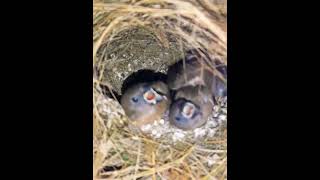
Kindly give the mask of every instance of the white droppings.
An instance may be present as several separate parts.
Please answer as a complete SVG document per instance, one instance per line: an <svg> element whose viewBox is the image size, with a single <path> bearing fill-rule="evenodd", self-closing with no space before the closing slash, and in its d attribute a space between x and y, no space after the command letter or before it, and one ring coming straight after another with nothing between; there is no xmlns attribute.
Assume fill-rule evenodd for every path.
<svg viewBox="0 0 320 180"><path fill-rule="evenodd" d="M173 140L174 142L182 140L185 136L185 134L181 132L178 131L174 133L173 136Z"/></svg>
<svg viewBox="0 0 320 180"><path fill-rule="evenodd" d="M221 111L225 114L227 114L227 108L223 108Z"/></svg>
<svg viewBox="0 0 320 180"><path fill-rule="evenodd" d="M130 62L128 65L128 71L126 72L128 72L132 71L131 64Z"/></svg>
<svg viewBox="0 0 320 180"><path fill-rule="evenodd" d="M212 120L210 121L208 121L206 125L208 128L212 128L217 127L218 123L216 121Z"/></svg>
<svg viewBox="0 0 320 180"><path fill-rule="evenodd" d="M208 137L214 137L214 136L216 132L216 130L214 129L208 129L207 134Z"/></svg>
<svg viewBox="0 0 320 180"><path fill-rule="evenodd" d="M194 130L194 136L195 138L199 138L200 136L200 138L204 136L205 136L206 133L206 129L202 128L198 128Z"/></svg>
<svg viewBox="0 0 320 180"><path fill-rule="evenodd" d="M156 139L157 137L157 139L161 137L161 133L157 133L155 136Z"/></svg>
<svg viewBox="0 0 320 180"><path fill-rule="evenodd" d="M154 121L154 125L153 123L154 126L158 126L158 121Z"/></svg>
<svg viewBox="0 0 320 180"><path fill-rule="evenodd" d="M209 167L210 167L214 164L216 163L213 161L214 160L208 159L208 163L207 161Z"/></svg>
<svg viewBox="0 0 320 180"><path fill-rule="evenodd" d="M208 166L210 167L217 163L220 158L217 154L215 154L211 157L208 157Z"/></svg>
<svg viewBox="0 0 320 180"><path fill-rule="evenodd" d="M157 130L155 129L153 130L152 131L152 135L154 135L154 137L157 133Z"/></svg>
<svg viewBox="0 0 320 180"><path fill-rule="evenodd" d="M219 119L223 121L227 120L227 116L223 114L221 114L220 116L219 114Z"/></svg>
<svg viewBox="0 0 320 180"><path fill-rule="evenodd" d="M221 123L227 119L227 115L223 113L223 109L228 109L224 106L215 105L213 109L213 112L208 119L206 124L201 127L196 129L192 131L186 131L179 129L171 124L168 118L169 112L166 112L162 118L149 124L142 125L140 129L141 131L152 138L156 139L161 138L165 138L174 143L181 141L189 140L194 141L198 141L204 138L209 138L214 137ZM124 115L123 109L120 104L116 101L110 98L103 96L98 97L96 102L98 109L100 113L108 116L108 119L113 119L114 116L117 120L117 124L119 121L119 115ZM110 103L114 104L114 106L110 106ZM110 126L113 123L109 122Z"/></svg>
<svg viewBox="0 0 320 180"><path fill-rule="evenodd" d="M150 130L151 129L151 125L150 124L146 124L146 125L141 126L141 130L144 132L146 132Z"/></svg>

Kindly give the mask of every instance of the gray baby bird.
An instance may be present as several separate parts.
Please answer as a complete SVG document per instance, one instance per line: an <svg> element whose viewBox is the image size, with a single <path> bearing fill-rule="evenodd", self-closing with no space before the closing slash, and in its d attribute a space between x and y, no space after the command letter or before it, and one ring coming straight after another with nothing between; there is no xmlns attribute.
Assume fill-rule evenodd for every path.
<svg viewBox="0 0 320 180"><path fill-rule="evenodd" d="M170 122L177 127L186 130L191 130L202 126L207 120L213 109L214 103L214 97L221 96L226 96L227 90L226 83L207 68L204 60L196 50L192 50L186 53L185 61L181 61L169 67L168 74L168 88L176 92L173 98L173 102L170 107L169 118ZM226 77L226 68L220 65L217 69Z"/></svg>
<svg viewBox="0 0 320 180"><path fill-rule="evenodd" d="M126 114L135 126L140 127L145 124L151 123L155 120L160 119L164 114L168 108L171 102L167 85L164 82L158 81L155 82L147 83L140 83L128 88L124 93L121 98L121 104Z"/></svg>

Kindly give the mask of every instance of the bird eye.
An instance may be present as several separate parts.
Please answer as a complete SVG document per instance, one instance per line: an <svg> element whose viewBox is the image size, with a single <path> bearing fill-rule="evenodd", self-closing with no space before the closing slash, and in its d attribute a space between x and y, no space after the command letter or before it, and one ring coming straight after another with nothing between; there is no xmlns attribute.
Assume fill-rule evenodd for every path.
<svg viewBox="0 0 320 180"><path fill-rule="evenodd" d="M139 102L138 101L138 98L136 97L132 97L132 101L135 103Z"/></svg>
<svg viewBox="0 0 320 180"><path fill-rule="evenodd" d="M178 121L180 121L182 119L179 117L174 118Z"/></svg>

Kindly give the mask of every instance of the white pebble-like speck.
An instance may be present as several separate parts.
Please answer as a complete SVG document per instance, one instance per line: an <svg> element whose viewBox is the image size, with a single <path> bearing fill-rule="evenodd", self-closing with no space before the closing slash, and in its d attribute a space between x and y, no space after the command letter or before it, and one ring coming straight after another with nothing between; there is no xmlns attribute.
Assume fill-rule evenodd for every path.
<svg viewBox="0 0 320 180"><path fill-rule="evenodd" d="M129 62L128 67L128 72L132 71L131 64Z"/></svg>
<svg viewBox="0 0 320 180"><path fill-rule="evenodd" d="M155 138L160 138L161 137L161 133L157 133L155 136Z"/></svg>
<svg viewBox="0 0 320 180"><path fill-rule="evenodd" d="M174 133L172 139L173 137L173 140L174 142L180 140L182 140L185 136L185 134L178 131Z"/></svg>
<svg viewBox="0 0 320 180"><path fill-rule="evenodd" d="M164 119L162 119L158 122L162 125L164 124Z"/></svg>
<svg viewBox="0 0 320 180"><path fill-rule="evenodd" d="M213 109L215 112L218 112L220 108L219 106L214 106Z"/></svg>
<svg viewBox="0 0 320 180"><path fill-rule="evenodd" d="M194 130L194 134L195 138L202 137L206 134L206 129L198 128Z"/></svg>
<svg viewBox="0 0 320 180"><path fill-rule="evenodd" d="M141 128L142 131L145 132L149 131L151 129L151 125L149 124L145 124L147 125L143 125Z"/></svg>
<svg viewBox="0 0 320 180"><path fill-rule="evenodd" d="M227 108L223 108L222 111L223 113L227 114Z"/></svg>
<svg viewBox="0 0 320 180"><path fill-rule="evenodd" d="M122 78L122 77L121 73L116 73L116 74L118 78Z"/></svg>
<svg viewBox="0 0 320 180"><path fill-rule="evenodd" d="M212 155L214 156L208 158L208 166L210 167L215 164L216 164L220 157L216 154Z"/></svg>
<svg viewBox="0 0 320 180"><path fill-rule="evenodd" d="M152 130L152 135L154 135L154 137L157 133L157 130L153 129L155 130Z"/></svg>
<svg viewBox="0 0 320 180"><path fill-rule="evenodd" d="M154 121L153 125L156 126L158 126L158 121Z"/></svg>
<svg viewBox="0 0 320 180"><path fill-rule="evenodd" d="M219 119L223 121L227 120L227 116L223 114L221 114L220 116L219 114Z"/></svg>
<svg viewBox="0 0 320 180"><path fill-rule="evenodd" d="M215 135L216 131L215 129L208 129L207 134L208 137L213 137Z"/></svg>
<svg viewBox="0 0 320 180"><path fill-rule="evenodd" d="M210 159L208 159L208 163L207 161L209 167L210 167L216 162Z"/></svg>
<svg viewBox="0 0 320 180"><path fill-rule="evenodd" d="M213 118L212 120L208 121L206 125L206 127L212 128L213 127L217 127L218 125L218 124Z"/></svg>

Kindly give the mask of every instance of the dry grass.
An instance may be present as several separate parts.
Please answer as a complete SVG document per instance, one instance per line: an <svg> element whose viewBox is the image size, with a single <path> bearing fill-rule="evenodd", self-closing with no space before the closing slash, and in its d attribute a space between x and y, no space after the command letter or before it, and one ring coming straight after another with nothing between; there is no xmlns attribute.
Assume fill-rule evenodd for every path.
<svg viewBox="0 0 320 180"><path fill-rule="evenodd" d="M94 143L93 150L93 179L215 179L219 180L226 179L227 139L226 128L222 128L216 133L215 137L206 139L199 143L181 142L173 144L164 140L159 141L149 138L144 135L129 130L127 119L120 105L113 99L103 96L104 92L99 86L103 83L106 87L113 88L106 82L102 81L102 73L95 73L93 81L93 118L94 130L93 139ZM136 26L142 26L154 32L159 40L166 47L168 43L166 32L180 38L181 47L206 49L211 56L220 60L223 64L227 64L226 25L224 13L226 13L225 6L213 4L210 0L189 1L171 0L134 0L121 2L107 3L101 0L95 0L93 10L94 37L93 48L93 66L101 66L97 57L98 49L103 45L113 40L117 32ZM207 62L211 70L216 71L212 62ZM99 67L99 71L105 67ZM101 108L105 113L101 114Z"/></svg>

